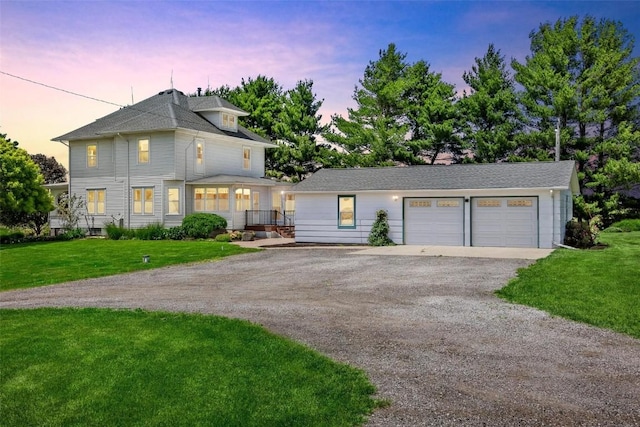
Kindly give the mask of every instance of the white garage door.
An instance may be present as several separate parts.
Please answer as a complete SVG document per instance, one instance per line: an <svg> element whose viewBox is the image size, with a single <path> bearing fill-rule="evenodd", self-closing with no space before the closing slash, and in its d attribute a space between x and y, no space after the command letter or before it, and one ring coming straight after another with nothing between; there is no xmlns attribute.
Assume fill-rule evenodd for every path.
<svg viewBox="0 0 640 427"><path fill-rule="evenodd" d="M435 245L458 246L464 245L464 200L460 198L405 198L404 203L404 222L405 244L416 245Z"/></svg>
<svg viewBox="0 0 640 427"><path fill-rule="evenodd" d="M497 247L538 247L538 222L537 197L497 197L495 198L473 198L471 216L471 246Z"/></svg>

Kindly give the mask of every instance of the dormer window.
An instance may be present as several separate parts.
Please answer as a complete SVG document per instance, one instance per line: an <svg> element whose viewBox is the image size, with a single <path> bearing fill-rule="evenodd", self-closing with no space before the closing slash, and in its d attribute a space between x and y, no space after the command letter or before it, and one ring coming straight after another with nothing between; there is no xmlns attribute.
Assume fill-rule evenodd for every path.
<svg viewBox="0 0 640 427"><path fill-rule="evenodd" d="M222 120L221 127L225 128L226 129L236 131L237 129L237 121L236 116L228 113L222 113Z"/></svg>

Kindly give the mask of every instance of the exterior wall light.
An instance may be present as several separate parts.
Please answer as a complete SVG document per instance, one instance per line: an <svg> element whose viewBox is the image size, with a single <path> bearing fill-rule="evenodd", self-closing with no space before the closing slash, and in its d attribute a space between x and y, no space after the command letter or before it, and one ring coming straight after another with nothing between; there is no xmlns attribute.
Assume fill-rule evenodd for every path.
<svg viewBox="0 0 640 427"><path fill-rule="evenodd" d="M392 197L393 201L397 201L398 200L398 196L397 195L393 195Z"/></svg>

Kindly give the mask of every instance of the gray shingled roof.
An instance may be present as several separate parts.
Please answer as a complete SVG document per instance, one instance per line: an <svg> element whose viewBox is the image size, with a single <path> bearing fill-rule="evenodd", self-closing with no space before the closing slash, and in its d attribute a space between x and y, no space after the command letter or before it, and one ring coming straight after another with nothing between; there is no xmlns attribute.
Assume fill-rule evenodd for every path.
<svg viewBox="0 0 640 427"><path fill-rule="evenodd" d="M193 111L199 112L200 111L209 111L222 109L231 110L240 116L246 116L250 114L225 100L217 96L201 96L199 97L188 97L189 108Z"/></svg>
<svg viewBox="0 0 640 427"><path fill-rule="evenodd" d="M553 162L439 165L375 168L322 169L293 187L294 192L334 192L424 190L486 189L513 188L569 188L575 192L579 191L575 169L575 163L571 161Z"/></svg>
<svg viewBox="0 0 640 427"><path fill-rule="evenodd" d="M192 109L197 107L201 111L209 111L216 108L225 108L237 111L241 115L246 115L246 113L229 103L217 97L205 97L213 99L204 101L190 101L197 98L189 98L181 92L171 88L131 106L124 107L119 110L71 132L52 139L56 141L65 141L91 139L100 136L108 136L120 133L133 133L159 131L163 130L188 129L250 140L265 143L270 143L269 141L239 125L238 132L232 132L219 129Z"/></svg>

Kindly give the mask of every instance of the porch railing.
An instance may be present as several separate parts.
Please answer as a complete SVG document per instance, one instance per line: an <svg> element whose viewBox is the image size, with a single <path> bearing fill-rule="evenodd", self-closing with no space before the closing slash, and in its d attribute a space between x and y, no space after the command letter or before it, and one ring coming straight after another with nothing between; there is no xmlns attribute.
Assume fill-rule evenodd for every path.
<svg viewBox="0 0 640 427"><path fill-rule="evenodd" d="M295 225L295 211L285 211L284 213L278 210L245 210L245 226L268 225L293 226Z"/></svg>

